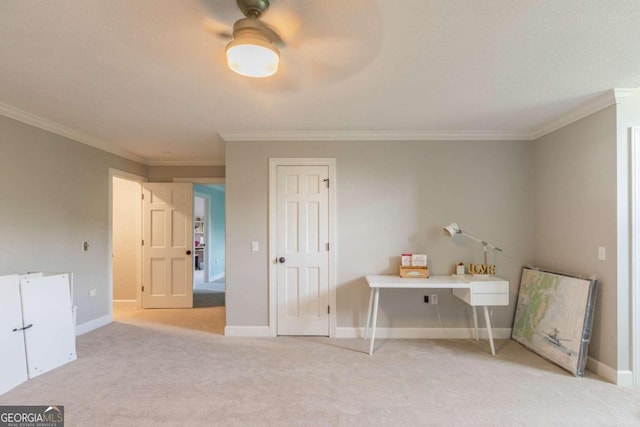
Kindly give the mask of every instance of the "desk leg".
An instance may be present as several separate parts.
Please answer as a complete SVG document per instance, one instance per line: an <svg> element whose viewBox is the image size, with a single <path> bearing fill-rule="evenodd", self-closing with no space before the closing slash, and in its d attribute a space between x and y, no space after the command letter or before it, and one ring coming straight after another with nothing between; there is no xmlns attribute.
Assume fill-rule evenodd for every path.
<svg viewBox="0 0 640 427"><path fill-rule="evenodd" d="M374 294L374 288L370 288L370 296L369 300L368 309L367 322L364 337L365 341L368 338L371 321L372 310Z"/></svg>
<svg viewBox="0 0 640 427"><path fill-rule="evenodd" d="M492 333L492 330L488 308L487 306L483 306L485 318L485 321L488 333L489 343L490 341L491 352L494 357L495 355L495 350Z"/></svg>
<svg viewBox="0 0 640 427"><path fill-rule="evenodd" d="M478 324L478 320L477 315L476 306L471 306L473 314L473 318L475 331L475 336L477 342L479 339Z"/></svg>
<svg viewBox="0 0 640 427"><path fill-rule="evenodd" d="M378 309L379 305L379 298L380 288L375 288L373 308L373 313L371 337L370 347L369 352L370 357L373 352L375 336L377 320Z"/></svg>

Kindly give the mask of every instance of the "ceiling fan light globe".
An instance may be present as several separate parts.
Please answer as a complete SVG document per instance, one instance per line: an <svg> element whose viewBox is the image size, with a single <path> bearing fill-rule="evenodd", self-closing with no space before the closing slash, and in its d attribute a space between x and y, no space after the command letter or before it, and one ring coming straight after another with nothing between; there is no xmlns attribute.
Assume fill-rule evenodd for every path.
<svg viewBox="0 0 640 427"><path fill-rule="evenodd" d="M227 63L230 69L238 74L249 77L261 78L271 76L277 72L279 64L279 54L278 50L272 43L257 39L239 40L237 39L232 41L227 45L226 52Z"/></svg>

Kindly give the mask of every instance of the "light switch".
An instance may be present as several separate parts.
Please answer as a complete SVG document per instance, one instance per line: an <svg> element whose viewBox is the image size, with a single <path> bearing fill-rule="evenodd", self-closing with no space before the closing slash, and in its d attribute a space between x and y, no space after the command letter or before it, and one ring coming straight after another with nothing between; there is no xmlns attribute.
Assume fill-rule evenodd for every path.
<svg viewBox="0 0 640 427"><path fill-rule="evenodd" d="M604 261L605 259L606 261L606 247L600 246L598 248L598 260Z"/></svg>
<svg viewBox="0 0 640 427"><path fill-rule="evenodd" d="M96 295L96 289L90 289L89 292L89 297L95 297Z"/></svg>
<svg viewBox="0 0 640 427"><path fill-rule="evenodd" d="M259 245L257 241L252 241L251 244L251 251L254 252L258 252L259 250Z"/></svg>

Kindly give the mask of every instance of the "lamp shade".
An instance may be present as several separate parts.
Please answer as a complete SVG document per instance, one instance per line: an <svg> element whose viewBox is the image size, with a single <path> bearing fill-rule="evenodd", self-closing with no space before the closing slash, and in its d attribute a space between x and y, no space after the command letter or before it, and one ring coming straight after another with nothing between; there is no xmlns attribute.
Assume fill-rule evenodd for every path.
<svg viewBox="0 0 640 427"><path fill-rule="evenodd" d="M455 235L456 234L461 232L459 227L455 221L444 227L444 229L451 237Z"/></svg>
<svg viewBox="0 0 640 427"><path fill-rule="evenodd" d="M270 41L255 37L236 38L228 44L226 48L226 53L227 63L230 69L239 74L244 76L261 78L271 76L277 72L279 63L279 51Z"/></svg>

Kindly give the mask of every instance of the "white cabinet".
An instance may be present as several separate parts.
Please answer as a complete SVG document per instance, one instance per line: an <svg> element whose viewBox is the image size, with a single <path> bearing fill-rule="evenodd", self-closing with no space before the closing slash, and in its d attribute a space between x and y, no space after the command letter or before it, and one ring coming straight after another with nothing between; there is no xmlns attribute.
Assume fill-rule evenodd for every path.
<svg viewBox="0 0 640 427"><path fill-rule="evenodd" d="M37 274L24 276L15 275L0 277L0 350L0 363L3 373L0 377L0 394L5 392L25 381L76 359L74 324L70 293L70 276L66 274L48 275Z"/></svg>

